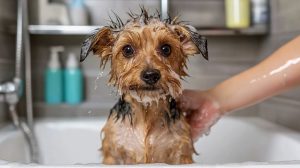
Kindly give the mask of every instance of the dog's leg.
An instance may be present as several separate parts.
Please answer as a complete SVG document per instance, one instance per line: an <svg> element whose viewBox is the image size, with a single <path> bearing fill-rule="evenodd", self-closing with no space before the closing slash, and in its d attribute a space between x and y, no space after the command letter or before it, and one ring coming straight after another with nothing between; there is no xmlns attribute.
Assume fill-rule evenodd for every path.
<svg viewBox="0 0 300 168"><path fill-rule="evenodd" d="M193 162L192 157L190 156L182 156L180 160L180 164L192 164Z"/></svg>
<svg viewBox="0 0 300 168"><path fill-rule="evenodd" d="M106 155L103 159L103 164L112 165L117 164L117 163L114 157L110 156L111 155Z"/></svg>
<svg viewBox="0 0 300 168"><path fill-rule="evenodd" d="M117 160L116 159L112 154L111 151L112 153L112 145L114 145L110 143L106 140L108 139L103 138L105 139L102 142L102 148L101 148L103 156L103 164L118 164Z"/></svg>
<svg viewBox="0 0 300 168"><path fill-rule="evenodd" d="M107 129L111 127L107 125L111 124L108 121L101 131L101 135L102 143L101 149L103 157L103 159L102 163L105 164L119 164L120 161L118 160L117 159L113 154L115 147L115 143L112 143L112 139L114 139L111 137L112 135L111 129Z"/></svg>
<svg viewBox="0 0 300 168"><path fill-rule="evenodd" d="M110 142L112 141L103 140L103 145L102 149L103 157L103 164L109 164L107 165L116 164L134 164L141 163L136 160L136 155L132 152L128 152L125 148L121 147L120 147L116 149L113 143Z"/></svg>

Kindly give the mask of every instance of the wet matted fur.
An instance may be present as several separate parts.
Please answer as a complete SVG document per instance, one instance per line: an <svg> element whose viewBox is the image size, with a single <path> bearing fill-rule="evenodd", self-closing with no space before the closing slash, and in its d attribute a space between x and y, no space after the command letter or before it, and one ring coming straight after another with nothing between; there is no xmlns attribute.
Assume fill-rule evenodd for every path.
<svg viewBox="0 0 300 168"><path fill-rule="evenodd" d="M153 15L149 15L143 6L140 14L129 13L130 19L125 23L115 14L115 20L111 19L110 25L97 30L89 37L84 41L81 52L81 62L85 59L91 51L101 59L100 68L104 68L107 62L110 62L110 78L108 84L116 87L121 97L111 110L106 124L102 130L103 138L102 142L103 164L122 164L155 163L182 164L192 163L192 155L194 152L193 143L190 134L190 129L183 115L176 106L176 100L182 92L181 79L187 75L186 68L186 63L188 56L201 53L204 58L208 59L207 46L207 42L205 38L197 33L196 29L191 26L179 21L177 17L161 20L158 12ZM148 70L154 70L159 74L159 78L150 84L146 82L140 77Z"/></svg>

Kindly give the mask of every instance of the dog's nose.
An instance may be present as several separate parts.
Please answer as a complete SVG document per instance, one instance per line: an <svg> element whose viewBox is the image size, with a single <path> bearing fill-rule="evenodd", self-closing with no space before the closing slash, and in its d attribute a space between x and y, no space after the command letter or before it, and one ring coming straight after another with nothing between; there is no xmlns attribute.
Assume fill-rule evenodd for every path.
<svg viewBox="0 0 300 168"><path fill-rule="evenodd" d="M141 79L146 83L152 85L154 85L161 77L160 71L156 69L147 69L149 70L144 70L141 75Z"/></svg>

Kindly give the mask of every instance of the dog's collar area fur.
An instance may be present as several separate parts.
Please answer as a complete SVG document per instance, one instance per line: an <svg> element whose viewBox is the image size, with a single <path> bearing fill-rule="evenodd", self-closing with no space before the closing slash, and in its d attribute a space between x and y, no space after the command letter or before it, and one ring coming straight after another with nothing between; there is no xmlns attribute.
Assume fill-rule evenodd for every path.
<svg viewBox="0 0 300 168"><path fill-rule="evenodd" d="M129 119L131 124L132 124L132 109L129 103L124 100L123 98L119 98L118 102L114 105L110 111L109 117L107 118L110 118L114 112L116 114L115 117L115 121L118 121L120 118L123 122L125 118L127 115Z"/></svg>
<svg viewBox="0 0 300 168"><path fill-rule="evenodd" d="M175 121L180 119L181 115L181 113L179 109L177 108L177 104L175 99L174 98L170 98L169 105L169 112L165 112L166 121L168 122L168 125L172 120L174 124L175 122Z"/></svg>
<svg viewBox="0 0 300 168"><path fill-rule="evenodd" d="M117 122L120 118L122 122L123 122L126 117L128 117L131 124L132 124L132 109L130 103L126 102L123 97L121 98L119 98L118 102L114 105L110 111L109 118L111 117L114 112L115 114L115 122ZM175 123L175 121L179 120L181 116L181 113L177 106L176 101L174 98L170 97L168 103L169 101L169 111L165 111L165 115L164 115L167 122L169 125L171 122Z"/></svg>

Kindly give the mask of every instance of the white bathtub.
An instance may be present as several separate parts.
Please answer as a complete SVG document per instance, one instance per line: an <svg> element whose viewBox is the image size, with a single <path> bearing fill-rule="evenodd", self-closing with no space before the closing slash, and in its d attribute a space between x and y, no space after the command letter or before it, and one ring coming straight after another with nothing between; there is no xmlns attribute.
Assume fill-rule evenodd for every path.
<svg viewBox="0 0 300 168"><path fill-rule="evenodd" d="M195 146L199 155L193 157L197 163L189 166L212 167L283 167L300 167L300 133L288 129L274 124L259 118L239 117L224 117L213 128L209 136L200 139ZM29 167L33 166L38 167L99 167L101 162L101 155L98 150L100 146L100 131L106 119L88 118L81 118L79 119L46 119L37 121L35 125L36 135L38 140L40 152L40 164L25 164L29 162L29 155L28 148L21 132L15 130L11 125L0 130L0 160L0 166L17 167Z"/></svg>

